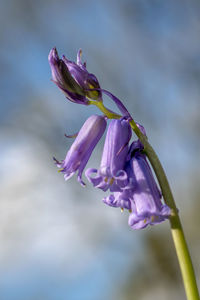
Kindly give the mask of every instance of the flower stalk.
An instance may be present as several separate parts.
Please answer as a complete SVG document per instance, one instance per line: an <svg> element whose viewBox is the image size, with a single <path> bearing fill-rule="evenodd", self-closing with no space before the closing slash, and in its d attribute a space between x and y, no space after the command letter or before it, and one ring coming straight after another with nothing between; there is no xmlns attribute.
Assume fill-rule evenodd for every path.
<svg viewBox="0 0 200 300"><path fill-rule="evenodd" d="M160 185L165 203L172 209L172 213L169 219L170 223L172 236L174 243L179 263L182 275L184 285L186 294L188 300L199 300L199 295L195 275L190 255L188 247L186 241L181 223L173 196L166 176L162 166L155 152L146 139L144 147L146 154L153 168L158 180L159 184Z"/></svg>
<svg viewBox="0 0 200 300"><path fill-rule="evenodd" d="M129 225L134 229L140 229L144 228L148 225L152 225L160 223L168 218L170 223L172 235L181 271L186 294L188 300L199 300L199 295L193 267L191 259L176 205L166 175L157 155L148 141L144 127L134 121L125 106L118 98L108 91L101 88L95 75L88 72L86 68L86 63L81 63L81 57L82 51L79 50L76 63L69 60L64 56L60 59L55 47L49 52L49 61L51 69L53 82L63 91L67 99L77 104L90 105L96 105L104 115L100 116L93 115L84 123L75 140L68 152L64 160L60 162L54 158L57 166L61 168L60 172L64 173L65 180L68 180L74 173L78 172L78 180L83 186L82 173L96 145L102 136L106 128L107 123L107 119L113 119L110 123L107 134L102 157L101 164L99 169L88 169L85 173L88 180L96 187L105 191L109 190L114 193L103 198L103 202L110 206L129 210ZM113 100L120 112L120 114L115 113L104 106L102 97L104 93ZM159 183L162 194L158 188L148 162L148 159L151 164ZM131 134L131 128L139 139L135 141L129 146ZM161 201L162 195L165 201L164 205Z"/></svg>

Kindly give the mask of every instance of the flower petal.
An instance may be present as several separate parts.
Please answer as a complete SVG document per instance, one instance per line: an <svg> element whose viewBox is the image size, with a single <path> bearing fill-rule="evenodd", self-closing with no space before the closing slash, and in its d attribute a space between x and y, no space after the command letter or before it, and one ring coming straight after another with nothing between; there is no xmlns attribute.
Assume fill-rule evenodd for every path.
<svg viewBox="0 0 200 300"><path fill-rule="evenodd" d="M78 134L75 140L69 150L64 160L60 162L54 158L55 161L58 167L62 168L60 172L64 173L65 180L68 180L77 170L78 172L77 180L83 185L86 185L82 180L82 173L91 155L93 150L105 131L106 125L106 121L104 116L92 115L86 121L83 125Z"/></svg>

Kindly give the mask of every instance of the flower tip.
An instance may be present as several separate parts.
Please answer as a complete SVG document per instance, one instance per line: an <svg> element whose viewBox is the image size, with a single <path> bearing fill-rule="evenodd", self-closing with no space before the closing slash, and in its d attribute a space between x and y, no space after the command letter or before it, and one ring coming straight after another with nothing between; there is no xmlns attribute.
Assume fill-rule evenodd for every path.
<svg viewBox="0 0 200 300"><path fill-rule="evenodd" d="M80 183L82 187L86 187L86 185L83 181L80 175L79 177L78 175L77 179L79 183Z"/></svg>
<svg viewBox="0 0 200 300"><path fill-rule="evenodd" d="M144 127L145 126L143 126L137 122L136 121L136 125L143 134L143 135L147 136L146 131Z"/></svg>
<svg viewBox="0 0 200 300"><path fill-rule="evenodd" d="M62 58L62 59L65 63L66 66L68 62L70 62L63 53Z"/></svg>
<svg viewBox="0 0 200 300"><path fill-rule="evenodd" d="M48 58L50 64L54 64L58 62L59 58L58 53L56 47L55 47L51 49L49 53Z"/></svg>
<svg viewBox="0 0 200 300"><path fill-rule="evenodd" d="M53 156L54 163L58 166L56 167L60 167L61 165L61 163L54 157ZM59 173L61 170L58 170Z"/></svg>
<svg viewBox="0 0 200 300"><path fill-rule="evenodd" d="M80 67L81 63L82 51L82 50L83 49L79 49L77 55L77 63Z"/></svg>
<svg viewBox="0 0 200 300"><path fill-rule="evenodd" d="M58 161L54 156L53 158L54 162L57 163L58 163Z"/></svg>
<svg viewBox="0 0 200 300"><path fill-rule="evenodd" d="M81 59L82 54L82 50L81 47L78 51L78 54Z"/></svg>

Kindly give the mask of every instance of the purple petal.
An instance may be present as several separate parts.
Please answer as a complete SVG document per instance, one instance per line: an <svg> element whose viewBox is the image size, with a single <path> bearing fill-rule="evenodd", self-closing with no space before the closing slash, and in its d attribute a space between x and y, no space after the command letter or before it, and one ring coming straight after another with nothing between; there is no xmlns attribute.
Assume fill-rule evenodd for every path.
<svg viewBox="0 0 200 300"><path fill-rule="evenodd" d="M129 218L129 225L134 229L138 229L146 227L148 224L153 225L159 223L163 221L170 216L170 212L171 212L170 208L166 205L162 204L161 199L161 193L158 188L154 178L151 170L144 154L139 153L141 152L136 152L133 158L130 163L131 165L136 182L137 183L135 191L134 191L131 203L133 204L132 211L133 211Z"/></svg>
<svg viewBox="0 0 200 300"><path fill-rule="evenodd" d="M132 118L130 114L122 102L118 98L108 91L103 89L101 89L101 91L112 99L115 103L123 115L124 116L129 117L131 120Z"/></svg>
<svg viewBox="0 0 200 300"><path fill-rule="evenodd" d="M91 183L96 187L101 189L104 191L110 189L111 192L115 192L120 191L128 184L128 178L126 173L124 170L127 155L128 151L128 144L131 137L131 129L128 121L123 118L119 120L111 120L106 137L100 167L98 171L93 169L86 171L86 176ZM96 173L95 177L92 176L92 173Z"/></svg>
<svg viewBox="0 0 200 300"><path fill-rule="evenodd" d="M86 121L79 132L74 142L67 153L65 160L60 162L55 159L56 163L58 167L62 168L60 172L64 173L64 176L66 180L70 178L77 170L78 172L78 181L83 185L85 185L82 179L82 173L91 155L94 148L102 136L105 130L106 126L106 121L104 116L91 115Z"/></svg>

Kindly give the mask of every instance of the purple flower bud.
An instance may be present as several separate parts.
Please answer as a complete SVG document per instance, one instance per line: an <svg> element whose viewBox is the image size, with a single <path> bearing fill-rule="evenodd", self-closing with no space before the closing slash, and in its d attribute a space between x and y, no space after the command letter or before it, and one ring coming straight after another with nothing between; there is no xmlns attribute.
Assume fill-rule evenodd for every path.
<svg viewBox="0 0 200 300"><path fill-rule="evenodd" d="M53 48L50 52L48 58L50 64L52 75L52 79L63 92L68 99L73 102L80 104L89 105L89 99L100 101L102 101L102 95L101 91L95 90L91 91L88 89L101 89L97 79L94 75L89 73L86 68L86 64L81 64L81 50L79 50L77 57L77 63L69 61L64 55L62 59L59 58L56 48Z"/></svg>
<svg viewBox="0 0 200 300"><path fill-rule="evenodd" d="M83 125L78 134L74 142L67 153L65 160L59 162L54 158L58 167L61 168L60 172L64 173L65 180L68 180L78 169L78 175L77 177L79 182L83 185L85 185L82 179L82 173L91 155L93 150L105 131L106 126L106 122L105 117L96 115L91 115L86 121Z"/></svg>
<svg viewBox="0 0 200 300"><path fill-rule="evenodd" d="M100 166L99 170L95 169L88 169L85 174L88 179L94 186L103 190L104 191L108 190L110 187L110 191L121 191L122 188L127 185L128 179L127 173L124 170L124 168L128 151L128 144L131 137L131 128L128 121L123 118L119 120L112 120L109 126L106 138L103 152ZM97 173L95 177L92 176L93 173Z"/></svg>

